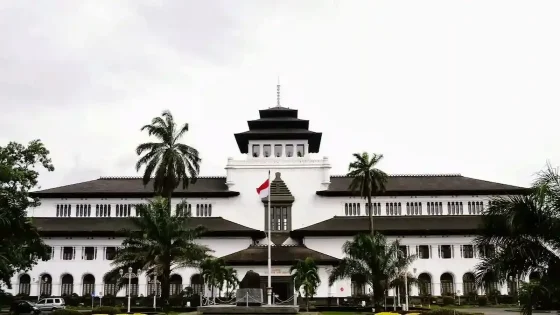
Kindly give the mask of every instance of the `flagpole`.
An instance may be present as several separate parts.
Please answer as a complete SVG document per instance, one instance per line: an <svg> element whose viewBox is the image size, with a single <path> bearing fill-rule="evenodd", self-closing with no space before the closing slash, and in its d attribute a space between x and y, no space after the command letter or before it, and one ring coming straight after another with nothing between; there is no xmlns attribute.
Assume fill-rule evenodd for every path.
<svg viewBox="0 0 560 315"><path fill-rule="evenodd" d="M268 305L272 305L272 298L271 275L271 226L272 222L271 221L271 192L270 169L268 172L269 191L268 198L268 210L267 214L268 230L268 288L267 286Z"/></svg>

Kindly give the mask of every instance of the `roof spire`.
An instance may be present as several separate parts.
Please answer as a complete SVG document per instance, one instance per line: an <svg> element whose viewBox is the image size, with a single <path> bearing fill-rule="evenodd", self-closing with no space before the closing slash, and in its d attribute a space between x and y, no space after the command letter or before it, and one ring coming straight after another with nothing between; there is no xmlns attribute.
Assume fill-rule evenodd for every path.
<svg viewBox="0 0 560 315"><path fill-rule="evenodd" d="M282 106L280 104L280 80L278 75L277 80L277 107L278 107Z"/></svg>

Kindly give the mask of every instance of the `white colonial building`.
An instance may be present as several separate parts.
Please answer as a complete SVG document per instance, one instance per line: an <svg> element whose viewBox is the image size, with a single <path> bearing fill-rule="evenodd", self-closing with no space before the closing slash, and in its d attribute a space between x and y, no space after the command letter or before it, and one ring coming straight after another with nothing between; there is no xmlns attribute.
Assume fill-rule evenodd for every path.
<svg viewBox="0 0 560 315"><path fill-rule="evenodd" d="M249 131L235 134L239 150L247 156L241 160L227 159L226 176L202 177L187 190L177 190L172 203L180 216L185 210L192 214L194 223L206 226L207 232L200 242L212 248L216 257L223 257L228 264L236 268L241 279L251 269L266 279L267 272L266 223L267 204L259 198L256 189L272 170L271 203L273 286L280 299L287 299L294 292L289 280L289 268L296 260L311 256L320 266L321 283L317 297L348 297L369 290L349 279L328 286L328 271L342 256L341 246L355 234L369 231L368 210L364 200L348 189L351 178L331 175L331 165L327 157L315 158L313 154L319 153L322 133L309 131L309 121L298 118L297 110L281 107L260 110L260 119L248 121ZM490 196L520 194L527 192L524 188L461 176L462 175L395 175L390 177L385 194L373 197L373 212L376 229L392 239L400 239L407 252L419 255L409 270L428 285L411 288L411 295L428 294L439 296L446 293L464 295L476 290L472 270L479 260L477 250L471 243L480 221L480 213L488 204ZM136 215L133 205L152 197L152 185L144 186L140 178L110 177L34 192L42 201L41 206L28 211L52 250L51 260L39 262L32 270L14 276L12 293L64 295L74 293L81 295L98 294L125 295L124 290L117 292L115 284L104 277L123 238L121 228L134 228L128 217ZM198 291L204 289L197 269L176 270L172 278L172 294L189 285ZM153 291L144 274L132 280L132 293L148 296ZM513 288L501 284L498 288L504 295ZM188 203L187 210L177 207L183 200Z"/></svg>

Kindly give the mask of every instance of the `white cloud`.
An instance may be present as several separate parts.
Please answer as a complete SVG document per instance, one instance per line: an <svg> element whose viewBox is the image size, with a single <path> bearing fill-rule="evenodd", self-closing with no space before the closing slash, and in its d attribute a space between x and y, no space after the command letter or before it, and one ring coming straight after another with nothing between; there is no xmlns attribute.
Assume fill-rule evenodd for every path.
<svg viewBox="0 0 560 315"><path fill-rule="evenodd" d="M322 1L159 1L34 2L30 1L3 1L0 6L0 143L42 138L51 150L57 171L42 178L43 188L106 175L134 175L134 146L147 138L138 130L164 109L170 109L179 121L189 121L192 131L185 140L203 152L203 175L223 174L227 156L239 156L233 133L246 130L246 120L256 118L260 109L275 105L276 75L281 75L283 104L300 110L300 116L311 121L311 129L323 132L322 153L332 159L335 173L344 173L352 152L365 151L385 153L384 169L393 173L454 173L525 186L548 159L559 164L560 152L555 124L560 84L560 45L558 41L560 3L553 1Z"/></svg>

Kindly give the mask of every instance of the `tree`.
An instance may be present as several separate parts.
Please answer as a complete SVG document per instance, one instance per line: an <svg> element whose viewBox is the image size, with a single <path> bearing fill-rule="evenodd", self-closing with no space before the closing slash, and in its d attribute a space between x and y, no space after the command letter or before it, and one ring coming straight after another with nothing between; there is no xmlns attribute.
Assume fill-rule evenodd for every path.
<svg viewBox="0 0 560 315"><path fill-rule="evenodd" d="M558 292L560 287L560 259L558 252L560 245L560 177L557 169L552 168L549 163L546 169L538 173L532 187L528 193L523 195L504 196L491 199L489 205L483 212L482 223L479 236L475 238L474 243L479 249L492 248L498 249L482 255L481 261L476 267L476 281L482 286L489 277L504 284L511 276L522 278L533 272L538 272L541 276L540 285L545 287L549 293Z"/></svg>
<svg viewBox="0 0 560 315"><path fill-rule="evenodd" d="M136 210L139 216L130 218L138 229L134 231L128 230L126 239L123 241L122 248L118 251L112 264L114 268L109 272L109 277L118 277L120 268L126 271L131 266L133 270L142 269L151 277L155 274L161 276L161 299L168 302L170 291L170 276L172 271L178 268L198 266L201 261L208 256L210 249L205 246L195 243L205 230L200 226L194 227L191 223L191 217L188 213L183 216L171 216L166 198L157 197L145 204L136 205ZM127 279L121 279L120 285L127 283Z"/></svg>
<svg viewBox="0 0 560 315"><path fill-rule="evenodd" d="M36 228L32 223L32 219L28 218L26 212L28 208L40 206L39 198L29 196L29 191L37 186L39 173L36 168L41 167L49 171L55 171L49 156L49 152L40 140L33 140L26 146L13 142L4 147L0 147L0 243L0 287L4 284L11 289L10 278L17 272L31 269L39 259L48 260L50 253L50 249L42 240Z"/></svg>
<svg viewBox="0 0 560 315"><path fill-rule="evenodd" d="M290 272L296 288L299 292L302 288L303 289L306 305L306 311L309 312L309 299L313 297L316 293L316 291L321 281L318 272L318 268L313 259L308 257L304 260L299 260L290 268Z"/></svg>
<svg viewBox="0 0 560 315"><path fill-rule="evenodd" d="M538 305L539 302L545 300L549 297L549 293L547 288L538 281L531 281L527 283L522 283L520 288L519 297L521 305L521 313L524 315L532 315L534 306Z"/></svg>
<svg viewBox="0 0 560 315"><path fill-rule="evenodd" d="M372 288L372 301L375 305L379 305L383 299L383 294L384 290L390 287L393 281L405 273L410 281L415 281L414 277L407 271L411 263L416 259L416 255L409 255L400 249L400 243L397 239L389 244L385 236L379 233L372 234L361 234L357 235L350 241L345 242L342 249L344 254L344 258L340 262L331 272L329 276L329 285L333 285L335 281L356 276L361 278Z"/></svg>
<svg viewBox="0 0 560 315"><path fill-rule="evenodd" d="M222 288L226 275L226 268L224 260L220 258L207 258L200 263L201 274L210 291L211 289L211 296L214 300L214 288Z"/></svg>
<svg viewBox="0 0 560 315"><path fill-rule="evenodd" d="M352 154L355 160L349 164L347 176L353 177L349 187L350 190L359 192L361 197L367 199L367 208L369 213L370 227L370 232L373 236L374 231L373 222L372 194L374 195L385 191L385 187L389 176L385 172L375 167L383 157L383 155L374 153L370 156L366 151L360 154L356 153Z"/></svg>
<svg viewBox="0 0 560 315"><path fill-rule="evenodd" d="M195 182L200 170L200 161L199 153L195 148L179 142L181 138L189 129L188 122L178 128L178 127L171 113L167 110L162 113L161 117L157 117L153 118L152 123L141 128L141 131L147 130L149 135L157 138L160 142L149 142L138 145L136 152L139 156L143 154L136 163L136 168L138 172L144 165L143 183L146 187L150 181L154 176L153 188L156 195L168 198L168 202L170 205L172 192L182 183L182 188L187 190L189 183ZM171 211L171 206L169 206L169 211Z"/></svg>
<svg viewBox="0 0 560 315"><path fill-rule="evenodd" d="M237 271L231 267L227 267L225 268L224 279L224 283L226 290L226 297L230 299L230 293L234 291L237 287L239 283L240 282L238 278Z"/></svg>

